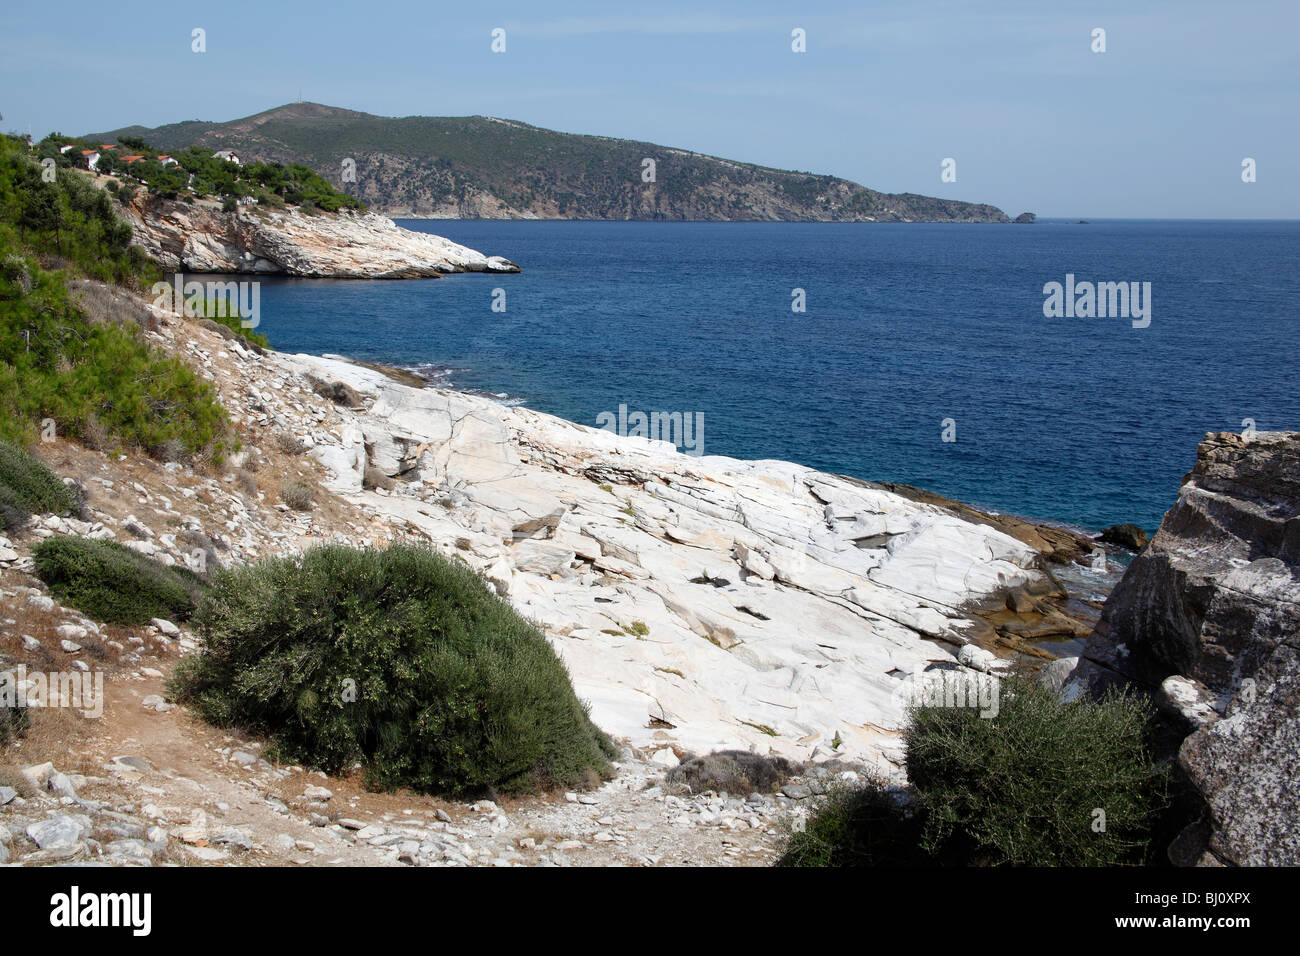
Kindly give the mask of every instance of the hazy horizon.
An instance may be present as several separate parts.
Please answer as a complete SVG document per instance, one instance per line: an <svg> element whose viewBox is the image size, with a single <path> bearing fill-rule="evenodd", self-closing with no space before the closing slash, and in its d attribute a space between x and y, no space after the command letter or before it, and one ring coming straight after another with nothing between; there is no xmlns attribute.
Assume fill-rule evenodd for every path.
<svg viewBox="0 0 1300 956"><path fill-rule="evenodd" d="M582 1L545 20L518 2L446 19L408 0L368 6L364 25L349 8L307 18L239 0L209 10L156 13L131 0L109 7L71 0L69 18L16 7L0 15L3 128L40 137L54 131L77 135L134 126L152 127L196 119L223 123L301 100L385 116L495 116L558 131L637 140L759 165L838 176L887 193L912 193L996 205L1012 216L1028 210L1045 219L1300 219L1299 139L1293 119L1300 60L1290 40L1300 23L1300 8L1249 0L1226 10L1202 0L1133 12L1120 2L1068 2L1051 11L1017 0L990 12L964 2L888 3L870 12L833 2L813 15L762 1L735 15L698 8L628 16ZM505 52L492 53L492 30L505 30ZM1241 180L1246 157L1256 161L1257 181ZM791 33L805 30L806 52L793 52ZM943 161L955 159L955 182L941 179ZM108 96L86 96L106 87L106 76L121 76ZM1105 29L1106 52L1093 52L1096 28ZM192 51L195 28L204 30L205 52Z"/></svg>

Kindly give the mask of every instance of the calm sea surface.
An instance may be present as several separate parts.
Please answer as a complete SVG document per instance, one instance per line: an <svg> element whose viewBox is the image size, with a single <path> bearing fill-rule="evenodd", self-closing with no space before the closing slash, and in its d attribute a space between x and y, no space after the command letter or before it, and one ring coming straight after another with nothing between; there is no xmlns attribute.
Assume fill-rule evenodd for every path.
<svg viewBox="0 0 1300 956"><path fill-rule="evenodd" d="M486 392L588 425L619 409L701 414L704 453L789 460L867 479L907 482L983 507L1093 528L1129 520L1154 530L1194 461L1196 443L1210 430L1300 428L1300 222L1042 221L1034 225L761 224L413 221L402 223L520 263L521 275L467 275L416 281L262 280L260 329L280 351L329 353L420 369L454 387ZM1129 318L1045 318L1043 286L1069 274L1080 282L1151 282L1150 326L1136 329ZM806 312L792 311L794 289L804 289Z"/></svg>

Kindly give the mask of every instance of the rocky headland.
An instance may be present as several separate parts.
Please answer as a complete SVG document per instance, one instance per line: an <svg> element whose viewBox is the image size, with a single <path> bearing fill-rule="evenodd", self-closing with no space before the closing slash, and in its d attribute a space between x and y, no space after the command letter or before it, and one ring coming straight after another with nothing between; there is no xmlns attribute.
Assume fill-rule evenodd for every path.
<svg viewBox="0 0 1300 956"><path fill-rule="evenodd" d="M172 153L189 146L233 150L246 161L304 163L337 187L389 216L420 218L700 221L787 221L1008 223L1008 215L993 205L905 193L885 193L838 177L778 169L647 142L558 132L498 117L384 117L302 101L229 122L191 121L154 128L136 126L93 135L88 142L112 143L120 136L139 137Z"/></svg>
<svg viewBox="0 0 1300 956"><path fill-rule="evenodd" d="M191 273L242 273L312 277L380 279L426 278L461 272L517 273L519 266L499 256L488 256L439 236L402 229L383 215L345 211L310 215L294 207L278 210L252 205L224 212L220 203L210 199L183 201L156 198L144 193L123 210L134 231L134 241L166 270Z"/></svg>

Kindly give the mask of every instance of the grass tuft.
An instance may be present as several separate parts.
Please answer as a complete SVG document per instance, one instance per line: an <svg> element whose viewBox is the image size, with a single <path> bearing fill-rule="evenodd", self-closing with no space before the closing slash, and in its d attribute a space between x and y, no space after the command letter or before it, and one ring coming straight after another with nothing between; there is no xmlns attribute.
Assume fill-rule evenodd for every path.
<svg viewBox="0 0 1300 956"><path fill-rule="evenodd" d="M797 765L783 757L765 756L741 750L726 750L691 758L669 771L666 777L668 783L685 787L695 794L710 790L739 795L747 795L753 792L772 792L800 769Z"/></svg>

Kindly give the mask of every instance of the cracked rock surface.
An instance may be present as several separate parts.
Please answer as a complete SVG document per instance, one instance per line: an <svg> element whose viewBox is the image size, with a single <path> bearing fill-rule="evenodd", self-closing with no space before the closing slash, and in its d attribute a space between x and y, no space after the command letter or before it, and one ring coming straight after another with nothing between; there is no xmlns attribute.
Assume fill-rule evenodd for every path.
<svg viewBox="0 0 1300 956"><path fill-rule="evenodd" d="M333 357L273 356L299 375L344 383L364 399L360 408L338 410L345 422L310 451L329 471L331 488L411 534L426 537L476 568L523 613L543 626L599 726L639 747L676 745L697 752L726 747L756 748L806 758L840 734L840 755L881 762L886 773L898 768L905 680L919 669L959 665L956 655L974 625L968 602L1040 578L1037 551L1003 532L887 491L785 462L686 456L666 443L622 436L469 394L403 385L378 372ZM364 489L365 468L378 468L396 481L391 491Z"/></svg>

